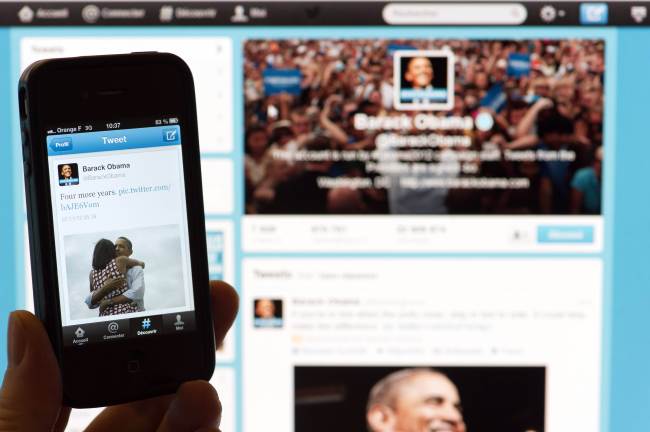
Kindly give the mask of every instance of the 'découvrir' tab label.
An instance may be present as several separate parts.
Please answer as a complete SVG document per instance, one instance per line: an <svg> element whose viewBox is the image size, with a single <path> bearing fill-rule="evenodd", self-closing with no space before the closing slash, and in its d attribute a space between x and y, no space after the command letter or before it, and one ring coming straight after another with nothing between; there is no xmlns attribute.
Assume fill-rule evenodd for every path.
<svg viewBox="0 0 650 432"><path fill-rule="evenodd" d="M159 314L158 316L153 316L133 318L130 321L130 335L134 337L151 336L160 335L162 332L162 318Z"/></svg>

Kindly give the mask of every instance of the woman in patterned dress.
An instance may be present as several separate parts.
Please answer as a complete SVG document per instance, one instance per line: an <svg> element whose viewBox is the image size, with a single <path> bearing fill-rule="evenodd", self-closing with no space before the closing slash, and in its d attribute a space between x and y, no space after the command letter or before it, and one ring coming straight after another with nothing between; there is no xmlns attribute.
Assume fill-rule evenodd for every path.
<svg viewBox="0 0 650 432"><path fill-rule="evenodd" d="M122 256L117 257L115 247L112 241L106 239L102 239L97 242L94 250L92 264L92 269L89 276L91 294L103 286L108 281L114 284L115 288L101 300L106 300L107 306L100 309L100 316L113 315L136 312L137 308L136 304L132 302L124 303L118 303L111 300L128 290L127 280L125 276L127 269L137 265L144 267L144 263L141 261Z"/></svg>

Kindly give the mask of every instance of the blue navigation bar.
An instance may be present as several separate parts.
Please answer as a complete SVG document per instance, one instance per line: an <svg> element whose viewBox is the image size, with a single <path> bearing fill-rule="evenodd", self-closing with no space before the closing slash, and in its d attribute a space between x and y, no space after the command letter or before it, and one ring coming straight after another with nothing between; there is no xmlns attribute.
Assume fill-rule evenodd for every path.
<svg viewBox="0 0 650 432"><path fill-rule="evenodd" d="M573 226L547 225L538 226L537 235L538 243L581 243L581 244L594 242L594 230L593 226L583 226L577 225Z"/></svg>
<svg viewBox="0 0 650 432"><path fill-rule="evenodd" d="M103 152L176 145L181 144L180 126L176 125L161 126L131 129L125 129L109 131L88 132L76 134L54 135L47 137L48 156L66 155L84 153Z"/></svg>

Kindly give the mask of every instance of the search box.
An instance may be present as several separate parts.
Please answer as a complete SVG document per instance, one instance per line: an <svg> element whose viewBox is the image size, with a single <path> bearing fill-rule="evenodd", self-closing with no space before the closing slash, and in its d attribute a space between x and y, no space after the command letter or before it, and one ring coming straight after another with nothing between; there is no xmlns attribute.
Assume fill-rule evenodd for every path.
<svg viewBox="0 0 650 432"><path fill-rule="evenodd" d="M393 25L520 25L527 19L527 9L521 4L516 3L506 4L496 4L476 3L454 4L449 3L437 4L403 3L386 5L383 10L383 17L386 23Z"/></svg>

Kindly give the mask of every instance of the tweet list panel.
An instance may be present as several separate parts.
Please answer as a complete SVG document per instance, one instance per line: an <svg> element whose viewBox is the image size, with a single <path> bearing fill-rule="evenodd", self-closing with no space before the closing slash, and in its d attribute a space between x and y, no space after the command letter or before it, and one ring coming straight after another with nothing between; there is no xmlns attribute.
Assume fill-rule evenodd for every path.
<svg viewBox="0 0 650 432"><path fill-rule="evenodd" d="M490 415L503 421L521 421L519 430L550 430L560 432L599 430L603 263L597 259L564 260L548 258L520 259L249 259L243 261L243 361L245 430L261 430L271 416L279 430L307 430L309 424L325 422L331 417L362 430L371 387L392 373L417 368L433 369L446 376L460 395L467 424L489 425ZM358 412L345 413L360 400ZM488 415L476 407L490 407Z"/></svg>

